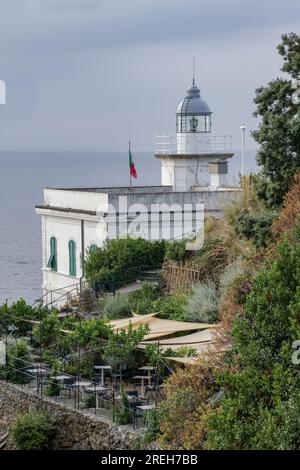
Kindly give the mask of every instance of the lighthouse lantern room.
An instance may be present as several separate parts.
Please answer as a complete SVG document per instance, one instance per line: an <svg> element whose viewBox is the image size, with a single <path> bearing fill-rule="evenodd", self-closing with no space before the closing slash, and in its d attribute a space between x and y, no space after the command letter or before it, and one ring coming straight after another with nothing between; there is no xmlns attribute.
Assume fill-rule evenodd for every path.
<svg viewBox="0 0 300 470"><path fill-rule="evenodd" d="M212 135L211 131L212 127L212 113L207 103L202 99L200 91L193 78L192 84L188 89L184 98L180 103L177 109L176 116L176 137L175 146L171 136L156 136L156 157L160 159L161 163L161 171L162 185L172 186L174 191L187 191L196 190L202 187L215 188L227 186L227 175L224 171L227 167L226 161L234 155L231 151L232 142L231 136L227 135L219 136ZM222 161L222 165L214 165L213 174L209 163ZM215 172L220 169L222 176Z"/></svg>

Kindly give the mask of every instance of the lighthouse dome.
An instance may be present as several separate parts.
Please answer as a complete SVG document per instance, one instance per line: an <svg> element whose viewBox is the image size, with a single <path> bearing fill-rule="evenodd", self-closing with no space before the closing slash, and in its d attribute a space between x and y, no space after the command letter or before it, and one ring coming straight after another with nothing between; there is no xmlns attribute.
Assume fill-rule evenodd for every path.
<svg viewBox="0 0 300 470"><path fill-rule="evenodd" d="M201 97L199 88L195 84L194 79L192 85L188 89L185 97L178 106L176 114L176 124L177 134L188 133L192 133L196 134L203 133L211 133L211 115L212 113L208 105Z"/></svg>
<svg viewBox="0 0 300 470"><path fill-rule="evenodd" d="M201 97L200 93L200 89L193 83L188 89L186 93L186 97L182 100L177 109L177 114L196 115L210 115L211 111L208 105Z"/></svg>

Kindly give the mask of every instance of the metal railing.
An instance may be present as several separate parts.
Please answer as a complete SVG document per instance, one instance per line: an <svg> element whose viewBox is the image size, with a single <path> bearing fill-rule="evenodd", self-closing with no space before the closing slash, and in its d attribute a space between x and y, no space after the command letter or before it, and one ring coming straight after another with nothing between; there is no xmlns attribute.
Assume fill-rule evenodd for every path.
<svg viewBox="0 0 300 470"><path fill-rule="evenodd" d="M196 141L192 133L192 137L187 136L181 137L182 136L175 137L168 135L156 135L156 154L163 154L167 155L172 154L194 154L198 155L205 154L230 153L232 150L232 135L200 135Z"/></svg>
<svg viewBox="0 0 300 470"><path fill-rule="evenodd" d="M54 306L60 306L73 300L79 297L80 293L85 289L91 290L95 296L100 297L104 293L110 293L115 294L118 289L125 285L135 281L137 279L143 279L147 271L161 270L161 266L137 266L130 269L125 268L123 274L120 270L117 275L105 280L99 280L95 279L91 285L90 281L83 280L83 281L45 292L42 296L31 304L31 307L42 305L46 308L50 308Z"/></svg>
<svg viewBox="0 0 300 470"><path fill-rule="evenodd" d="M159 401L163 400L163 390L157 385L153 384L153 387L146 387L147 396L142 396L136 391L140 386L131 380L126 381L127 388L123 388L123 383L121 378L121 374L111 372L105 383L99 386L99 380L93 379L91 370L91 377L83 377L80 372L76 375L72 375L64 371L58 372L50 366L46 364L33 362L8 354L7 358L8 360L5 366L0 367L0 379L20 387L32 394L52 400L67 407L79 410L89 414L93 414L101 420L102 417L115 423L115 413L118 408L124 406L122 403L122 391L124 391L128 399L130 392L133 399L128 405L128 409L132 414L131 424L136 428L138 415L137 410L137 405L153 404L152 406L156 408ZM84 400L93 395L94 403L89 404ZM10 360L14 360L17 365L9 365ZM119 383L112 377L119 377ZM51 385L53 388L49 394Z"/></svg>

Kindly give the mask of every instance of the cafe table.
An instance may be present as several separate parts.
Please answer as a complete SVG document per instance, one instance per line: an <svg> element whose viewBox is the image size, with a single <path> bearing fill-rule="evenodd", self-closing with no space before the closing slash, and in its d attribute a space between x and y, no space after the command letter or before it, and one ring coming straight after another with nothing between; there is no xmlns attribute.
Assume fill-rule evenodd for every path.
<svg viewBox="0 0 300 470"><path fill-rule="evenodd" d="M107 365L94 365L94 369L97 370L101 370L101 385L104 385L104 374L105 370L110 370L112 369L111 366Z"/></svg>

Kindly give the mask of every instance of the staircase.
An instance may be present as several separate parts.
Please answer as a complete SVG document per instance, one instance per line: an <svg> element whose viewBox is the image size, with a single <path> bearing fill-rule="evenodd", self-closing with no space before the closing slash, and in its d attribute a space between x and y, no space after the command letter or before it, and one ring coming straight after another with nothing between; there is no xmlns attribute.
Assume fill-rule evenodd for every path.
<svg viewBox="0 0 300 470"><path fill-rule="evenodd" d="M141 273L138 279L138 280L142 282L157 283L161 281L161 274L160 270L147 270L145 271L141 271Z"/></svg>

